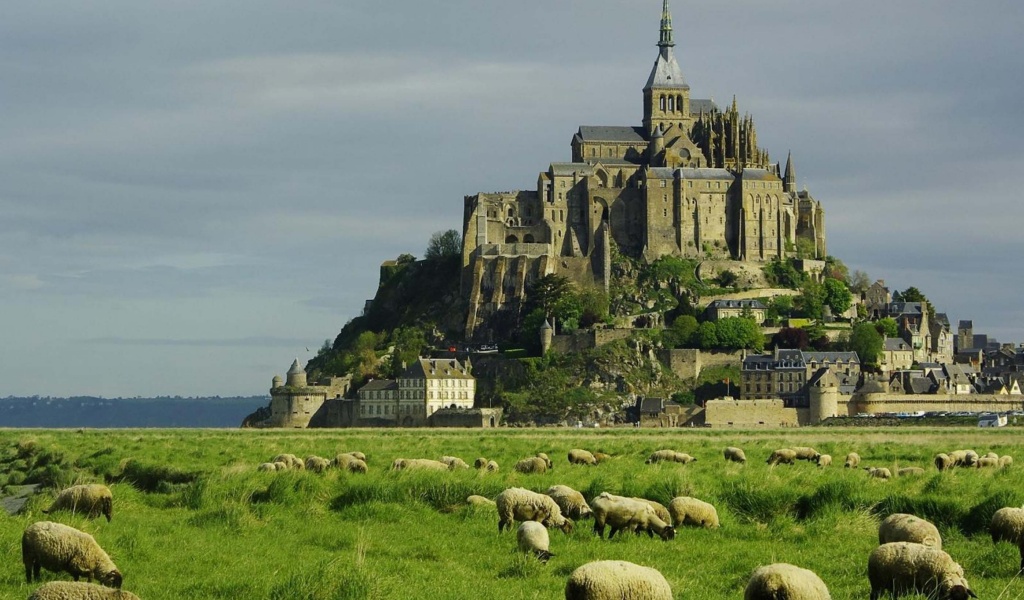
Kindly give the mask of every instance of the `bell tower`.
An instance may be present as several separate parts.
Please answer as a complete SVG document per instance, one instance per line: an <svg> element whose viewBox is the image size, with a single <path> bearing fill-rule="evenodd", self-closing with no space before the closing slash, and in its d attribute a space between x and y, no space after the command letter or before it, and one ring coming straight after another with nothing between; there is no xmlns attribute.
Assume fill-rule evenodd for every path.
<svg viewBox="0 0 1024 600"><path fill-rule="evenodd" d="M691 125L689 86L686 82L673 52L674 43L673 39L672 20L668 0L663 0L663 8L658 46L659 53L643 91L644 101L644 111L643 126L649 135L659 125L666 131L673 126L680 128L688 135Z"/></svg>

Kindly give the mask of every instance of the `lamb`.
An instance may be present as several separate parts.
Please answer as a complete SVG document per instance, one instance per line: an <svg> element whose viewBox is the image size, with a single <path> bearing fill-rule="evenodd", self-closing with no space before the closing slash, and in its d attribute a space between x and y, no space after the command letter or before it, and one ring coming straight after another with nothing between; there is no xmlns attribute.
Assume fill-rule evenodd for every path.
<svg viewBox="0 0 1024 600"><path fill-rule="evenodd" d="M364 462L367 462L367 458L365 454L359 451L350 451L352 452L343 453L355 458Z"/></svg>
<svg viewBox="0 0 1024 600"><path fill-rule="evenodd" d="M816 461L819 455L819 454L814 448L808 447L795 447L791 449L796 453L795 458L799 460Z"/></svg>
<svg viewBox="0 0 1024 600"><path fill-rule="evenodd" d="M76 581L81 577L85 577L90 582L94 579L105 585L120 589L123 577L108 555L99 545L91 535L65 525L48 521L41 521L29 525L25 530L22 537L22 551L27 583L31 583L34 577L38 582L42 566L53 572L66 572L72 575Z"/></svg>
<svg viewBox="0 0 1024 600"><path fill-rule="evenodd" d="M130 592L118 589L114 589L94 584L82 582L53 581L43 585L35 590L28 598L28 600L140 600L138 596Z"/></svg>
<svg viewBox="0 0 1024 600"><path fill-rule="evenodd" d="M496 499L496 503L499 516L498 528L500 532L511 526L514 521L537 521L546 527L556 527L568 534L573 530L573 521L563 516L559 507L551 497L522 488L509 488L500 493Z"/></svg>
<svg viewBox="0 0 1024 600"><path fill-rule="evenodd" d="M713 505L695 498L683 496L674 498L670 501L668 509L671 516L673 525L678 528L685 525L708 528L718 528L720 524L716 509Z"/></svg>
<svg viewBox="0 0 1024 600"><path fill-rule="evenodd" d="M514 468L516 472L525 473L545 473L549 467L543 458L535 456L536 457L531 457L525 458L517 462Z"/></svg>
<svg viewBox="0 0 1024 600"><path fill-rule="evenodd" d="M897 470L897 475L901 477L904 476L918 475L922 475L925 473L925 469L918 467L904 467Z"/></svg>
<svg viewBox="0 0 1024 600"><path fill-rule="evenodd" d="M1020 571L1024 571L1024 508L1006 507L998 510L993 515L989 528L993 543L1004 541L1016 544L1019 548L1021 559Z"/></svg>
<svg viewBox="0 0 1024 600"><path fill-rule="evenodd" d="M974 450L965 450L965 462L964 466L971 467L976 465L980 457Z"/></svg>
<svg viewBox="0 0 1024 600"><path fill-rule="evenodd" d="M535 521L525 521L517 528L517 544L520 551L526 553L534 554L542 563L546 563L552 555L549 550L550 543L547 528Z"/></svg>
<svg viewBox="0 0 1024 600"><path fill-rule="evenodd" d="M552 498L559 507L563 515L576 520L592 516L593 512L583 495L578 491L568 486L562 485L553 485L544 493Z"/></svg>
<svg viewBox="0 0 1024 600"><path fill-rule="evenodd" d="M431 470L446 471L450 470L448 465L442 462L430 459L411 459L397 458L392 464L392 470L398 471L403 470Z"/></svg>
<svg viewBox="0 0 1024 600"><path fill-rule="evenodd" d="M474 462L474 467L479 470L482 470L488 472L495 472L499 470L499 466L497 462L493 460L489 460L483 457L478 457Z"/></svg>
<svg viewBox="0 0 1024 600"><path fill-rule="evenodd" d="M865 469L870 477L884 479L889 480L892 476L891 471L887 468L865 467Z"/></svg>
<svg viewBox="0 0 1024 600"><path fill-rule="evenodd" d="M778 449L772 452L766 462L769 465L774 466L778 464L795 464L796 456L796 452L792 449L784 448L782 449Z"/></svg>
<svg viewBox="0 0 1024 600"><path fill-rule="evenodd" d="M999 463L999 459L986 456L979 458L975 465L976 467L981 468L993 468L998 467Z"/></svg>
<svg viewBox="0 0 1024 600"><path fill-rule="evenodd" d="M102 513L109 523L112 517L112 506L113 500L111 490L104 484L83 484L69 487L61 491L49 508L42 511L45 515L56 510L67 510L73 513L80 512L87 514L88 518L96 518Z"/></svg>
<svg viewBox="0 0 1024 600"><path fill-rule="evenodd" d="M821 468L831 466L832 462L832 458L831 455L824 454L820 454L817 459L817 465Z"/></svg>
<svg viewBox="0 0 1024 600"><path fill-rule="evenodd" d="M880 545L893 542L912 542L940 549L942 548L942 541L938 530L934 524L910 514L900 513L894 513L882 521L879 527L878 536Z"/></svg>
<svg viewBox="0 0 1024 600"><path fill-rule="evenodd" d="M466 498L467 505L468 504L475 507L493 507L497 505L495 501L480 495L471 495Z"/></svg>
<svg viewBox="0 0 1024 600"><path fill-rule="evenodd" d="M633 499L644 502L650 505L659 519L663 520L667 523L671 523L671 517L667 508L659 502L643 498L634 497Z"/></svg>
<svg viewBox="0 0 1024 600"><path fill-rule="evenodd" d="M666 449L662 449L651 454L645 462L645 464L652 464L664 461L678 462L684 464L697 461L697 459L688 454Z"/></svg>
<svg viewBox="0 0 1024 600"><path fill-rule="evenodd" d="M464 461L460 458L452 456L441 456L440 461L448 466L449 470L464 469L469 469L469 465Z"/></svg>
<svg viewBox="0 0 1024 600"><path fill-rule="evenodd" d="M881 545L871 552L868 562L868 576L871 586L870 600L876 600L887 590L895 600L901 595L917 593L942 600L965 600L969 597L977 598L964 577L962 568L945 552L936 548L910 542L894 542Z"/></svg>
<svg viewBox="0 0 1024 600"><path fill-rule="evenodd" d="M847 454L844 465L844 468L858 468L861 459L858 453L854 452L851 452Z"/></svg>
<svg viewBox="0 0 1024 600"><path fill-rule="evenodd" d="M272 463L277 471L282 471L287 470L290 468L287 462L280 461L276 461Z"/></svg>
<svg viewBox="0 0 1024 600"><path fill-rule="evenodd" d="M604 492L594 499L591 504L594 512L594 531L602 538L607 524L611 527L609 539L613 537L616 532L621 530L646 531L652 537L656 533L665 541L675 538L675 530L671 525L657 516L653 507L645 501L636 499L617 496Z"/></svg>
<svg viewBox="0 0 1024 600"><path fill-rule="evenodd" d="M999 467L1004 469L1010 467L1013 463L1013 457L1008 455L1004 455L999 458Z"/></svg>
<svg viewBox="0 0 1024 600"><path fill-rule="evenodd" d="M568 461L570 464L587 465L594 465L598 464L596 457L589 451L581 449L571 449L568 453Z"/></svg>
<svg viewBox="0 0 1024 600"><path fill-rule="evenodd" d="M579 567L572 572L566 585L565 600L672 600L673 596L671 588L664 576L657 570L625 561L606 560L587 563Z"/></svg>
<svg viewBox="0 0 1024 600"><path fill-rule="evenodd" d="M791 564L781 563L776 563L757 568L751 576L744 593L744 600L774 600L782 598L789 600L830 600L831 596L823 581L814 572Z"/></svg>
<svg viewBox="0 0 1024 600"><path fill-rule="evenodd" d="M325 458L312 455L305 458L305 469L318 473L323 473L329 468L331 463Z"/></svg>
<svg viewBox="0 0 1024 600"><path fill-rule="evenodd" d="M947 454L943 453L938 453L934 458L934 463L937 469L941 472L949 469L955 466L954 459Z"/></svg>
<svg viewBox="0 0 1024 600"><path fill-rule="evenodd" d="M725 460L740 463L746 463L746 458L743 450L739 448L735 447L727 447L724 451L724 456Z"/></svg>

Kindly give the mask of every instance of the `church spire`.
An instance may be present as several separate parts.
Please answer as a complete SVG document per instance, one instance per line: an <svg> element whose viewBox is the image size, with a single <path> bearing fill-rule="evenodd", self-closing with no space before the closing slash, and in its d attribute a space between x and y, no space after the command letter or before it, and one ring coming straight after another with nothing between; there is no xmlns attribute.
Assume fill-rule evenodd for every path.
<svg viewBox="0 0 1024 600"><path fill-rule="evenodd" d="M663 11L661 20L660 37L659 41L657 45L661 48L671 47L675 46L672 35L672 23L671 14L669 8L669 4L668 0L663 0Z"/></svg>
<svg viewBox="0 0 1024 600"><path fill-rule="evenodd" d="M787 158L783 186L784 192L797 192L795 170L790 150Z"/></svg>

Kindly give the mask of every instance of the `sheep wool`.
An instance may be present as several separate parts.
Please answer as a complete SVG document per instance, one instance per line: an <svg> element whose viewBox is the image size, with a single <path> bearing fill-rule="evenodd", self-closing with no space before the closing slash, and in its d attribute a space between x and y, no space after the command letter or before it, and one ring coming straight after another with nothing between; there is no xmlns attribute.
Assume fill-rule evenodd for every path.
<svg viewBox="0 0 1024 600"><path fill-rule="evenodd" d="M887 468L866 467L865 469L870 477L888 480L892 477L891 471Z"/></svg>
<svg viewBox="0 0 1024 600"><path fill-rule="evenodd" d="M369 470L364 458L363 460L354 455L363 453L343 453L336 456L331 462L334 467L347 472L356 473L365 473Z"/></svg>
<svg viewBox="0 0 1024 600"><path fill-rule="evenodd" d="M305 464L305 469L318 473L324 473L330 466L330 462L325 458L313 455L306 457Z"/></svg>
<svg viewBox="0 0 1024 600"><path fill-rule="evenodd" d="M122 576L113 562L91 535L66 525L47 521L41 521L29 525L25 530L22 537L22 552L27 582L39 580L41 567L53 572L67 572L76 579L84 577L90 582L94 579L105 585L117 588L121 586Z"/></svg>
<svg viewBox="0 0 1024 600"><path fill-rule="evenodd" d="M533 521L526 521L521 523L517 530L517 544L520 551L524 553L532 554L538 558L542 563L546 563L552 555L550 552L550 542L547 529L540 523Z"/></svg>
<svg viewBox="0 0 1024 600"><path fill-rule="evenodd" d="M989 452L984 455L984 457L989 458L993 458L998 460L999 456L997 453L993 452Z"/></svg>
<svg viewBox="0 0 1024 600"><path fill-rule="evenodd" d="M604 462L612 458L612 455L602 452L593 452L594 456L598 463Z"/></svg>
<svg viewBox="0 0 1024 600"><path fill-rule="evenodd" d="M446 471L450 470L449 465L442 462L430 459L410 459L398 458L392 463L392 470L427 470Z"/></svg>
<svg viewBox="0 0 1024 600"><path fill-rule="evenodd" d="M934 463L938 471L944 471L949 469L955 466L953 458L947 454L943 453L938 453L934 458Z"/></svg>
<svg viewBox="0 0 1024 600"><path fill-rule="evenodd" d="M989 530L994 544L1004 540L1018 546L1021 558L1021 570L1024 571L1024 508L1004 507L995 512L990 523Z"/></svg>
<svg viewBox="0 0 1024 600"><path fill-rule="evenodd" d="M772 452L766 462L769 465L774 466L780 464L794 464L797 456L795 450L786 448L778 449Z"/></svg>
<svg viewBox="0 0 1024 600"><path fill-rule="evenodd" d="M820 467L826 467L831 466L832 462L832 457L827 454L820 454L817 459L817 465Z"/></svg>
<svg viewBox="0 0 1024 600"><path fill-rule="evenodd" d="M711 528L718 528L720 524L716 509L712 504L691 497L676 497L671 500L668 507L674 527L689 526Z"/></svg>
<svg viewBox="0 0 1024 600"><path fill-rule="evenodd" d="M495 501L480 495L471 495L466 498L467 505L468 503L470 506L479 507L493 507L497 505Z"/></svg>
<svg viewBox="0 0 1024 600"><path fill-rule="evenodd" d="M108 522L112 519L112 509L113 499L111 490L104 484L83 484L69 487L61 491L49 508L42 511L45 515L56 510L63 510L75 513L84 513L90 518L96 518L101 514L105 516Z"/></svg>
<svg viewBox="0 0 1024 600"><path fill-rule="evenodd" d="M686 464L697 461L696 458L688 454L667 449L662 449L651 454L645 462L647 464L652 464L665 461L670 462L677 462L682 464Z"/></svg>
<svg viewBox="0 0 1024 600"><path fill-rule="evenodd" d="M901 477L906 476L922 475L925 473L925 469L918 467L904 467L897 470L897 475Z"/></svg>
<svg viewBox="0 0 1024 600"><path fill-rule="evenodd" d="M80 582L54 581L45 584L36 589L28 598L28 600L140 600L137 595L127 591L102 586L90 583Z"/></svg>
<svg viewBox="0 0 1024 600"><path fill-rule="evenodd" d="M736 447L727 447L724 451L724 456L725 460L733 462L742 463L746 463L746 458L743 450Z"/></svg>
<svg viewBox="0 0 1024 600"><path fill-rule="evenodd" d="M568 453L568 461L570 464L583 465L594 465L598 464L596 457L589 451L582 449L571 449Z"/></svg>
<svg viewBox="0 0 1024 600"><path fill-rule="evenodd" d="M538 452L535 456L541 459L545 462L547 468L549 469L553 468L553 464L551 460L547 454L542 452Z"/></svg>
<svg viewBox="0 0 1024 600"><path fill-rule="evenodd" d="M442 456L439 461L447 465L450 470L463 469L468 469L469 465L464 461L460 458L452 456Z"/></svg>
<svg viewBox="0 0 1024 600"><path fill-rule="evenodd" d="M999 463L999 459L986 456L984 456L979 458L975 464L976 467L981 468L991 468L998 467Z"/></svg>
<svg viewBox="0 0 1024 600"><path fill-rule="evenodd" d="M665 542L675 538L675 530L668 522L658 517L654 509L646 500L622 497L604 492L595 498L591 505L594 512L594 531L602 538L606 525L610 526L609 540L619 531L626 530L637 532L646 531L652 537L657 533Z"/></svg>
<svg viewBox="0 0 1024 600"><path fill-rule="evenodd" d="M795 452L795 458L799 460L816 461L819 455L819 454L814 448L808 447L795 447L791 449Z"/></svg>
<svg viewBox="0 0 1024 600"><path fill-rule="evenodd" d="M999 458L999 468L1006 468L1010 467L1013 463L1013 457L1008 455L1004 455Z"/></svg>
<svg viewBox="0 0 1024 600"><path fill-rule="evenodd" d="M894 542L912 542L933 547L938 549L942 549L942 541L938 530L934 524L910 514L894 513L883 520L878 528L879 545Z"/></svg>
<svg viewBox="0 0 1024 600"><path fill-rule="evenodd" d="M845 468L858 468L861 459L858 453L855 452L851 452L847 454L844 465Z"/></svg>
<svg viewBox="0 0 1024 600"><path fill-rule="evenodd" d="M497 472L500 468L497 462L493 460L489 460L485 466L483 470L487 472Z"/></svg>
<svg viewBox="0 0 1024 600"><path fill-rule="evenodd" d="M485 467L489 460L483 457L478 457L474 462L474 467L477 469L481 469Z"/></svg>
<svg viewBox="0 0 1024 600"><path fill-rule="evenodd" d="M574 523L569 519L563 516L559 507L551 497L522 488L509 488L497 495L496 502L499 519L498 527L500 533L507 527L511 528L514 521L537 521L546 527L556 527L567 533L571 533Z"/></svg>
<svg viewBox="0 0 1024 600"><path fill-rule="evenodd" d="M606 560L587 563L574 570L570 576L565 589L565 600L673 600L671 586L660 572L652 568L625 561Z"/></svg>
<svg viewBox="0 0 1024 600"><path fill-rule="evenodd" d="M283 453L285 454L280 454L274 457L270 462L280 463L284 463L287 469L303 470L305 466L304 462L295 455L293 454Z"/></svg>
<svg viewBox="0 0 1024 600"><path fill-rule="evenodd" d="M277 468L276 463L268 462L259 464L256 471L267 472L276 472Z"/></svg>
<svg viewBox="0 0 1024 600"><path fill-rule="evenodd" d="M748 583L744 593L744 600L774 600L778 599L795 600L830 600L830 594L826 586L819 576L812 571L791 564L777 563L760 567L754 571Z"/></svg>
<svg viewBox="0 0 1024 600"><path fill-rule="evenodd" d="M592 516L593 512L590 506L580 492L568 486L562 485L553 485L544 493L552 498L559 507L563 515L573 519L580 519Z"/></svg>
<svg viewBox="0 0 1024 600"><path fill-rule="evenodd" d="M894 542L881 545L871 552L868 562L868 576L871 587L870 600L876 600L885 592L889 592L894 600L902 595L918 593L931 598L939 598L943 600L965 600L969 597L977 597L964 577L962 568L945 552L936 548L910 542Z"/></svg>
<svg viewBox="0 0 1024 600"><path fill-rule="evenodd" d="M516 472L525 473L546 473L548 466L544 459L540 457L535 456L531 457L525 458L517 462L514 468Z"/></svg>

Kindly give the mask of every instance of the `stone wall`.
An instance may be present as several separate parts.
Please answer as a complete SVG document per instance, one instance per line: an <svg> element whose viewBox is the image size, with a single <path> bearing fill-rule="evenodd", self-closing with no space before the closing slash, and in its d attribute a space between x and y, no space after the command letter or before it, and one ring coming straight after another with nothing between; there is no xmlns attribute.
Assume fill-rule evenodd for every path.
<svg viewBox="0 0 1024 600"><path fill-rule="evenodd" d="M879 394L854 394L847 404L849 417L861 413L873 414L891 412L943 411L1002 412L1013 410L1024 410L1024 396L969 394L971 395L934 395L930 394L906 395L878 393Z"/></svg>
<svg viewBox="0 0 1024 600"><path fill-rule="evenodd" d="M439 409L429 417L429 425L433 427L491 428L500 425L503 412L502 408L489 408L455 409Z"/></svg>
<svg viewBox="0 0 1024 600"><path fill-rule="evenodd" d="M570 353L579 352L601 346L616 340L627 339L635 330L631 328L603 328L599 329L587 330L553 336L551 350L560 353Z"/></svg>
<svg viewBox="0 0 1024 600"><path fill-rule="evenodd" d="M745 428L768 427L783 427L796 426L808 423L809 419L808 409L786 408L782 399L739 400L726 398L707 401L705 405L705 424L710 427L738 427Z"/></svg>
<svg viewBox="0 0 1024 600"><path fill-rule="evenodd" d="M716 351L702 351L698 349L664 349L659 351L658 356L659 360L671 370L674 374L683 379L696 379L704 368L720 366L733 366L740 367L745 356L745 351L724 352Z"/></svg>

